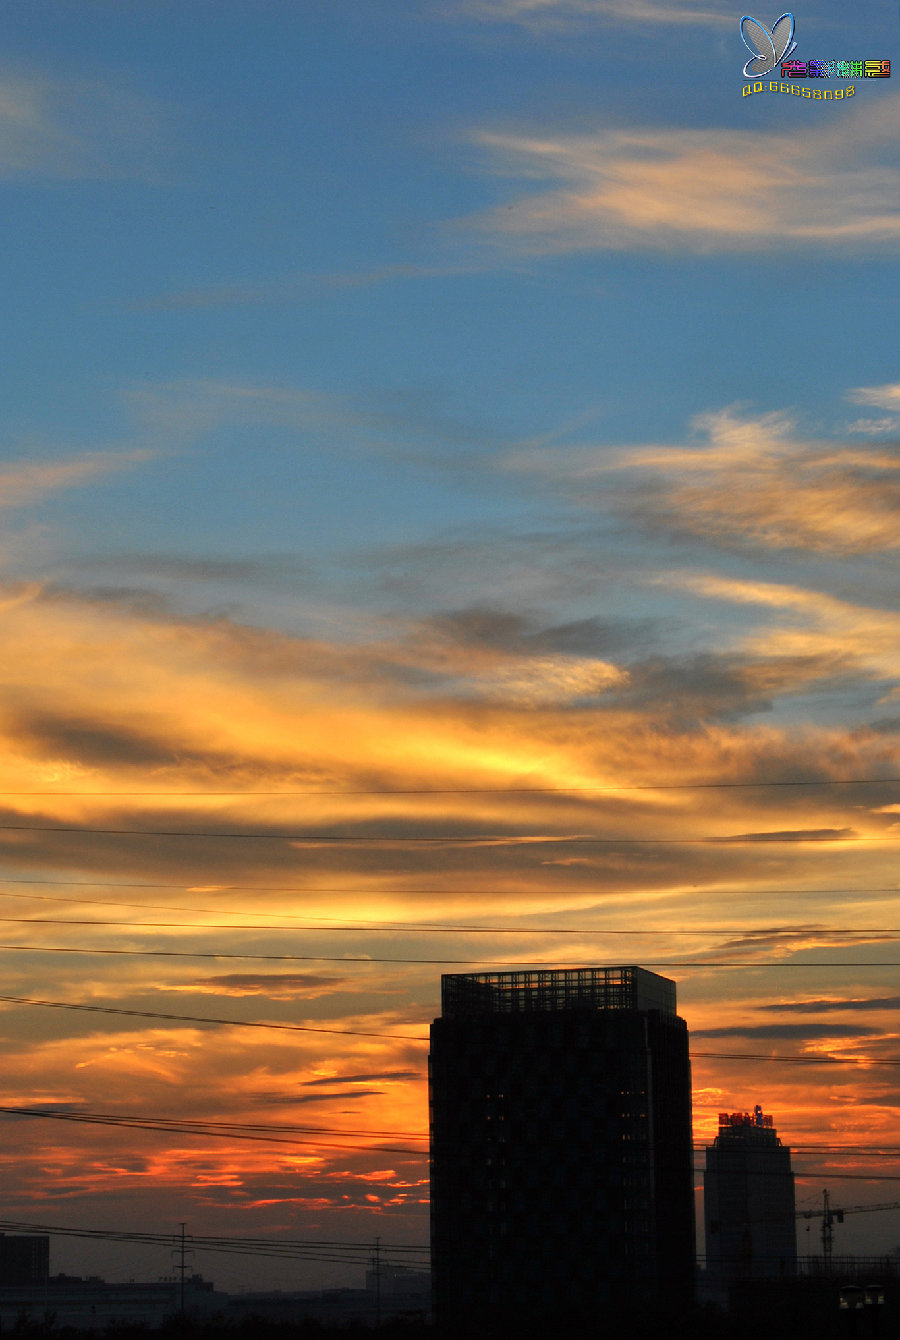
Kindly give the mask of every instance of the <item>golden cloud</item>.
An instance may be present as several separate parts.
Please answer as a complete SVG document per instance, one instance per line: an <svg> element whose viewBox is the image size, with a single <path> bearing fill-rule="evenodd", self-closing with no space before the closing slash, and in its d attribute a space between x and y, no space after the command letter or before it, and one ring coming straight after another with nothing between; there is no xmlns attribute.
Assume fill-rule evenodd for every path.
<svg viewBox="0 0 900 1340"><path fill-rule="evenodd" d="M900 240L900 170L880 157L896 138L900 99L894 94L873 106L849 110L839 123L818 124L802 134L732 129L627 129L554 137L481 131L474 137L493 157L500 172L562 183L543 191L532 191L472 221L508 249L530 253L649 248L698 252L775 250L793 246L853 249L894 248ZM789 193L780 186L786 172L793 185Z"/></svg>
<svg viewBox="0 0 900 1340"><path fill-rule="evenodd" d="M895 675L896 615L791 585L677 571L666 575L677 593L755 611L755 625L709 658L597 656L592 625L542 627L486 609L385 625L382 639L311 640L220 619L187 619L37 586L7 587L0 638L4 882L0 886L3 916L37 915L37 924L8 926L8 939L77 953L4 952L10 994L132 1008L178 1012L337 1030L318 1033L220 1027L4 1004L4 1105L52 1101L80 1111L116 1111L324 1128L295 1137L353 1148L270 1145L16 1119L17 1157L3 1162L19 1212L44 1194L48 1177L72 1200L188 1185L203 1213L226 1215L239 1202L261 1217L280 1205L354 1216L368 1193L410 1233L422 1229L421 1206L373 1183L387 1162L377 1146L417 1149L426 1124L423 1045L401 1038L353 1036L352 1030L423 1037L437 1006L439 973L474 964L646 961L671 964L689 1022L698 1028L740 1028L773 983L762 964L777 957L783 975L803 956L845 955L859 942L837 932L865 915L889 919L895 901L891 782L859 792L749 785L800 776L813 780L896 773L896 732L746 718L751 704L817 688L842 665L857 687L872 675ZM791 431L775 420L754 424L716 420L709 429L711 475L780 455ZM814 1123L810 1093L834 1092L834 1070L799 1077L760 1062L769 1102L804 1130ZM739 1095L747 1081L739 1062L698 1060L700 1086ZM880 1103L882 1077L875 1066L854 1081L859 1113ZM622 454L614 470L658 471L662 448ZM422 1155L388 1156L392 1169L414 1189L422 1176ZM707 480L703 448L683 449L683 474ZM837 974L833 991L860 998L861 971ZM871 845L817 840L841 831L879 839ZM726 977L713 965L725 954L751 969ZM250 957L199 969L191 954ZM99 949L159 952L160 958L100 957ZM262 964L254 954L340 961ZM716 791L667 789L694 782L726 784ZM802 920L792 940L776 931Z"/></svg>

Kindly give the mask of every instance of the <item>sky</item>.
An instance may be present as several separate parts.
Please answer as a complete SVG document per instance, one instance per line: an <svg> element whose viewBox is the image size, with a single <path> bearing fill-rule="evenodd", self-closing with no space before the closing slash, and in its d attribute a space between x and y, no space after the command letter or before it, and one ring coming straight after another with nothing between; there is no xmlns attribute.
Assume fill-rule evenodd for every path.
<svg viewBox="0 0 900 1340"><path fill-rule="evenodd" d="M800 1208L900 1202L900 880L900 589L900 371L895 334L900 215L900 98L891 79L817 79L842 99L747 91L739 8L703 0L5 0L0 29L0 138L3 444L0 465L0 858L3 1219L15 1224L362 1244L427 1244L427 1028L439 1009L440 973L527 965L640 964L671 976L692 1035L695 1139L710 1142L720 1112L763 1106L794 1150ZM900 60L900 14L893 0L810 0L795 11L797 60ZM197 1254L192 1265L224 1288L361 1282L362 1266ZM148 1278L171 1272L170 1254L54 1236L51 1269ZM834 1250L885 1252L900 1243L900 1209L848 1215Z"/></svg>

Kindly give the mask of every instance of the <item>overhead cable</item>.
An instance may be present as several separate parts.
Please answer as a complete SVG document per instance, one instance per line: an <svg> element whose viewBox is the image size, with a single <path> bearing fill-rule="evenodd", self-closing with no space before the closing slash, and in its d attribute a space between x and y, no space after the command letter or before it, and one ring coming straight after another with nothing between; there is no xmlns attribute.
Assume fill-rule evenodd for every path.
<svg viewBox="0 0 900 1340"><path fill-rule="evenodd" d="M877 835L861 835L841 830L812 830L805 832L776 830L741 834L706 835L694 837L636 837L570 833L510 834L506 833L405 835L341 834L314 832L276 833L263 831L161 830L142 828L109 828L84 825L33 825L0 823L0 832L151 837L158 838L197 838L215 840L249 840L290 842L299 845L324 844L389 845L426 844L442 846L588 843L595 845L694 845L783 844L832 843L847 844L900 841L900 834L889 830Z"/></svg>
<svg viewBox="0 0 900 1340"><path fill-rule="evenodd" d="M198 1023L220 1026L276 1030L406 1040L420 1043L429 1040L420 1036L364 1030L331 1028L322 1026L300 1025L276 1022L261 1022L128 1009L117 1007L91 1005L86 1003L54 1001L0 994L0 1001L17 1004L98 1013L102 1014Z"/></svg>
<svg viewBox="0 0 900 1340"><path fill-rule="evenodd" d="M256 1255L301 1257L305 1259L338 1260L370 1264L375 1242L347 1242L307 1239L291 1240L204 1236L190 1234L184 1240L192 1250L222 1251ZM0 1232L19 1232L49 1234L116 1242L129 1242L170 1247L182 1243L180 1234L146 1233L123 1230L85 1229L0 1219ZM427 1256L429 1249L425 1245L380 1244L379 1255L383 1263L385 1255Z"/></svg>
<svg viewBox="0 0 900 1340"><path fill-rule="evenodd" d="M344 964L386 964L418 966L478 966L489 963L498 968L559 967L558 960L526 958L503 961L492 954L474 958L405 958L370 955L281 955L208 951L145 950L64 946L0 945L0 950L91 955L109 955L287 962L306 962ZM900 967L900 961L786 960L759 960L750 958L733 960L701 959L696 960L680 959L652 960L641 956L641 965L649 968L721 970L766 970L833 969L838 968L863 970ZM151 929L167 925L162 923L47 921L29 924L52 925L90 925L119 926L128 929ZM593 958L583 962L568 961L564 966L577 969L595 967ZM293 929L284 927L258 928L212 926L203 929L218 930L251 929ZM16 998L0 996L0 1000Z"/></svg>
<svg viewBox="0 0 900 1340"><path fill-rule="evenodd" d="M202 1123L178 1123L147 1119L54 1112L2 1106L0 1112L16 1117L52 1119L71 1123L156 1131L162 1133L269 1143L282 1145L325 1148L360 1153L373 1152L395 1154L408 1154L427 1159L427 1150L422 1148L388 1146L381 1144L362 1145L330 1141L313 1137L294 1137L233 1131L227 1132L213 1128L204 1129Z"/></svg>
<svg viewBox="0 0 900 1340"><path fill-rule="evenodd" d="M429 1037L395 1033L299 1025L273 1022L251 1021L137 1010L72 1002L52 1001L6 995L0 995L0 1001L12 1003L113 1015L205 1024L217 1026L250 1028L350 1036L372 1037L415 1042L421 1045L428 1045ZM734 1053L691 1050L691 1058L749 1061L747 1060L810 1065L849 1065L871 1067L900 1067L900 1058L883 1058L859 1056L811 1056L799 1054L776 1055L744 1052Z"/></svg>
<svg viewBox="0 0 900 1340"><path fill-rule="evenodd" d="M0 884L35 885L45 887L62 887L174 889L186 892L251 892L272 893L377 895L406 896L498 896L507 891L496 887L489 889L469 886L465 888L427 887L376 888L368 889L357 884L351 887L323 886L213 884L205 888L183 882L174 883L83 880L66 880L43 878L0 877ZM857 894L886 893L900 894L900 885L888 886L857 886L849 888L756 887L757 896L789 896L799 893L818 896L853 896ZM159 906L165 909L204 912L206 908L171 909L171 905L137 904L112 900L81 898L73 899L36 894L10 894L5 896L56 901L94 902L130 906ZM547 889L527 887L524 891L530 896L559 896L560 888ZM721 895L724 891L714 884L702 890L710 897ZM697 897L698 889L692 886L690 890L662 888L661 893L688 892ZM562 889L562 892L581 896L590 891L583 888ZM603 891L605 895L632 893L630 889L617 888Z"/></svg>
<svg viewBox="0 0 900 1340"><path fill-rule="evenodd" d="M347 788L211 790L207 789L140 791L124 791L0 790L2 796L36 797L115 798L223 797L227 798L333 796L450 795L557 794L588 794L667 790L810 788L841 786L887 785L900 782L900 778L890 777L858 778L780 779L770 780L661 783L645 783L625 785L569 786L508 786L441 788L422 787L365 789Z"/></svg>

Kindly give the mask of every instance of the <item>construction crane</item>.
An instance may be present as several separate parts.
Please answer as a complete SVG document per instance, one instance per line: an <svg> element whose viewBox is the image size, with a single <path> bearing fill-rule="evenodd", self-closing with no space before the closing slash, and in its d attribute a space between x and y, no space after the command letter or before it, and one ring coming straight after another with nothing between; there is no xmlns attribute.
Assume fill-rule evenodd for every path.
<svg viewBox="0 0 900 1340"><path fill-rule="evenodd" d="M795 1218L813 1219L821 1217L821 1238L824 1261L827 1269L831 1266L833 1249L834 1223L842 1223L846 1214L885 1210L900 1209L900 1202L882 1203L835 1208L831 1206L828 1189L823 1191L823 1204L822 1209L796 1211Z"/></svg>

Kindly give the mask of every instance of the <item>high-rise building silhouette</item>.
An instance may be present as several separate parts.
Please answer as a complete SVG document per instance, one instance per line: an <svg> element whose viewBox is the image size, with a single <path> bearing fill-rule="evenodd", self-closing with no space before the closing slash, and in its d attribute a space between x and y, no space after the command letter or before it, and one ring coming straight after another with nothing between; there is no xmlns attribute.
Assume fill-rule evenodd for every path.
<svg viewBox="0 0 900 1340"><path fill-rule="evenodd" d="M724 1288L735 1279L782 1277L796 1273L795 1191L789 1150L778 1137L771 1118L757 1104L753 1114L720 1113L718 1134L712 1146L707 1147L704 1183L704 1210L707 1272L712 1288Z"/></svg>
<svg viewBox="0 0 900 1340"><path fill-rule="evenodd" d="M431 1027L430 1079L432 1252L435 1312L439 1323L575 1317L599 1319L600 1310L660 1297L682 1301L692 1296L694 1267L690 1072L686 1023L676 1015L675 983L637 966L444 975L442 979L442 1014Z"/></svg>

